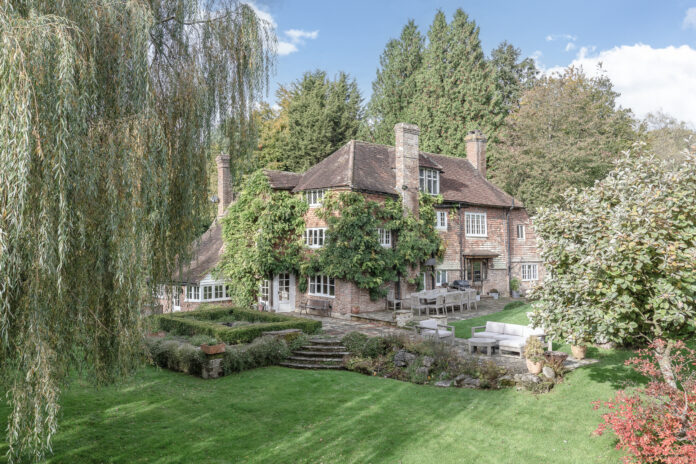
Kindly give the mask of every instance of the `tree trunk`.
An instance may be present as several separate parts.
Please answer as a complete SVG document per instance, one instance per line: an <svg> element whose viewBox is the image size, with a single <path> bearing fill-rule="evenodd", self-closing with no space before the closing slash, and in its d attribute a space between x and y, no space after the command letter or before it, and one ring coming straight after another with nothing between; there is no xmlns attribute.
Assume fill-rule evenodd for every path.
<svg viewBox="0 0 696 464"><path fill-rule="evenodd" d="M668 341L663 345L658 345L655 349L657 361L665 382L676 390L677 386L672 366L671 357L671 351L673 347L673 342Z"/></svg>

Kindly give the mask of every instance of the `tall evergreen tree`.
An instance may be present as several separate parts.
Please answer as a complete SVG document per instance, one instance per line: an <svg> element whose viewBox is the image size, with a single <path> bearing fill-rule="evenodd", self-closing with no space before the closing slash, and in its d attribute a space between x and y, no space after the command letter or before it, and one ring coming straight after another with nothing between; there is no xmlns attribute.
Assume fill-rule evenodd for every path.
<svg viewBox="0 0 696 464"><path fill-rule="evenodd" d="M306 72L301 79L292 83L288 89L281 87L278 94L281 99L281 108L276 117L265 122L261 130L260 145L257 155L260 166L293 171L303 171L320 161L349 140L355 138L362 118L362 100L356 82L345 73L341 72L335 80L328 79L324 71Z"/></svg>
<svg viewBox="0 0 696 464"><path fill-rule="evenodd" d="M536 67L533 58L528 58L520 59L521 55L521 50L515 47L506 41L504 41L495 49L491 53L490 63L495 71L497 88L500 94L507 112L508 113L518 107L520 98L523 91L532 87L539 72Z"/></svg>
<svg viewBox="0 0 696 464"><path fill-rule="evenodd" d="M405 121L407 108L414 99L416 94L416 85L415 76L421 66L425 39L418 29L413 20L409 20L402 30L400 38L389 40L380 58L380 67L377 71L377 76L372 85L373 93L367 109L367 117L361 131L361 138L367 139L384 144L394 144L393 128L396 123Z"/></svg>
<svg viewBox="0 0 696 464"><path fill-rule="evenodd" d="M445 16L441 11L437 13L428 33L429 42L424 55L423 64L416 78L417 86L416 97L411 103L407 113L412 121L421 127L421 145L424 150L462 156L466 154L465 136L470 129L481 129L491 142L495 142L497 135L505 117L505 107L497 86L495 73L484 55L479 38L479 28L464 11L458 8L451 23L447 24Z"/></svg>

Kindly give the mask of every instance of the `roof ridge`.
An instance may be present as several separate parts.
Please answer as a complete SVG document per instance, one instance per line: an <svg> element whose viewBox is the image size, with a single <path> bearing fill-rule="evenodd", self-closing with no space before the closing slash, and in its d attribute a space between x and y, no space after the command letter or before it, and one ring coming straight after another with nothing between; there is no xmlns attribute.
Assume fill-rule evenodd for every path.
<svg viewBox="0 0 696 464"><path fill-rule="evenodd" d="M349 177L348 181L349 187L352 190L354 186L354 182L353 182L355 175L354 168L355 170L355 140L351 138L350 143L349 157L348 162Z"/></svg>

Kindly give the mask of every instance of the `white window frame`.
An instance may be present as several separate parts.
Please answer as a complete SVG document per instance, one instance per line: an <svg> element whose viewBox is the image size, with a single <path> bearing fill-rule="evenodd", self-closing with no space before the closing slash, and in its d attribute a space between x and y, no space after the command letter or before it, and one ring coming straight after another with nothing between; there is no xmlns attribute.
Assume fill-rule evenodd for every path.
<svg viewBox="0 0 696 464"><path fill-rule="evenodd" d="M262 279L259 285L259 300L268 303L270 300L270 295L271 281L268 279Z"/></svg>
<svg viewBox="0 0 696 464"><path fill-rule="evenodd" d="M527 263L525 264L521 264L521 281L538 281L538 264L534 263Z"/></svg>
<svg viewBox="0 0 696 464"><path fill-rule="evenodd" d="M379 242L381 246L387 248L391 248L392 244L391 238L392 234L391 235L391 230L383 228L378 228Z"/></svg>
<svg viewBox="0 0 696 464"><path fill-rule="evenodd" d="M326 189L313 189L305 191L305 199L309 206L311 207L322 206L323 197Z"/></svg>
<svg viewBox="0 0 696 464"><path fill-rule="evenodd" d="M320 274L308 277L308 294L314 296L318 296L334 298L335 296L335 279L324 275Z"/></svg>
<svg viewBox="0 0 696 464"><path fill-rule="evenodd" d="M186 289L185 300L186 301L200 301L200 287L197 285L187 285Z"/></svg>
<svg viewBox="0 0 696 464"><path fill-rule="evenodd" d="M229 299L230 292L228 288L229 284L222 282L212 282L208 283L187 285L184 294L184 301L191 302L195 302L224 301Z"/></svg>
<svg viewBox="0 0 696 464"><path fill-rule="evenodd" d="M519 240L525 240L526 238L526 228L524 224L517 224L516 232L518 241Z"/></svg>
<svg viewBox="0 0 696 464"><path fill-rule="evenodd" d="M325 241L326 233L327 228L307 228L304 232L304 239L305 245L309 247L314 249L323 247Z"/></svg>
<svg viewBox="0 0 696 464"><path fill-rule="evenodd" d="M448 226L448 218L447 211L436 211L436 222L435 227L437 230L441 230L446 231Z"/></svg>
<svg viewBox="0 0 696 464"><path fill-rule="evenodd" d="M485 212L481 213L479 212L465 212L465 235L468 237L487 237L487 213Z"/></svg>
<svg viewBox="0 0 696 464"><path fill-rule="evenodd" d="M439 270L439 269L435 271L435 286L438 287L442 287L443 283L448 283L447 276L447 270Z"/></svg>
<svg viewBox="0 0 696 464"><path fill-rule="evenodd" d="M419 168L419 190L422 192L433 195L438 195L440 190L439 188L440 184L440 179L439 175L440 173L438 170L430 168Z"/></svg>

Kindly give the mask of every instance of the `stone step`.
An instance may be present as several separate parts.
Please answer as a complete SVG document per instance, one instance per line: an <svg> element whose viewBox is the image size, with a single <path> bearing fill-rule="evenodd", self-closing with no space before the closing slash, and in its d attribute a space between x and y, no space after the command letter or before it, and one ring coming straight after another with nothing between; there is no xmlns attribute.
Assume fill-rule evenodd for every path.
<svg viewBox="0 0 696 464"><path fill-rule="evenodd" d="M286 359L293 361L314 363L329 364L343 363L343 358L339 357L335 358L320 357L306 356L299 356L294 354Z"/></svg>
<svg viewBox="0 0 696 464"><path fill-rule="evenodd" d="M300 369L312 369L335 370L342 370L344 369L342 365L330 364L316 364L296 362L281 362L280 366L291 368Z"/></svg>
<svg viewBox="0 0 696 464"><path fill-rule="evenodd" d="M301 347L302 350L313 351L332 352L347 351L346 347L342 345L305 345Z"/></svg>
<svg viewBox="0 0 696 464"><path fill-rule="evenodd" d="M313 345L332 346L340 346L341 344L341 340L336 338L326 339L314 338L316 339L311 339L310 338L309 343Z"/></svg>
<svg viewBox="0 0 696 464"><path fill-rule="evenodd" d="M351 353L347 351L322 351L302 350L298 350L293 352L294 355L301 356L327 357L332 357L347 356Z"/></svg>

